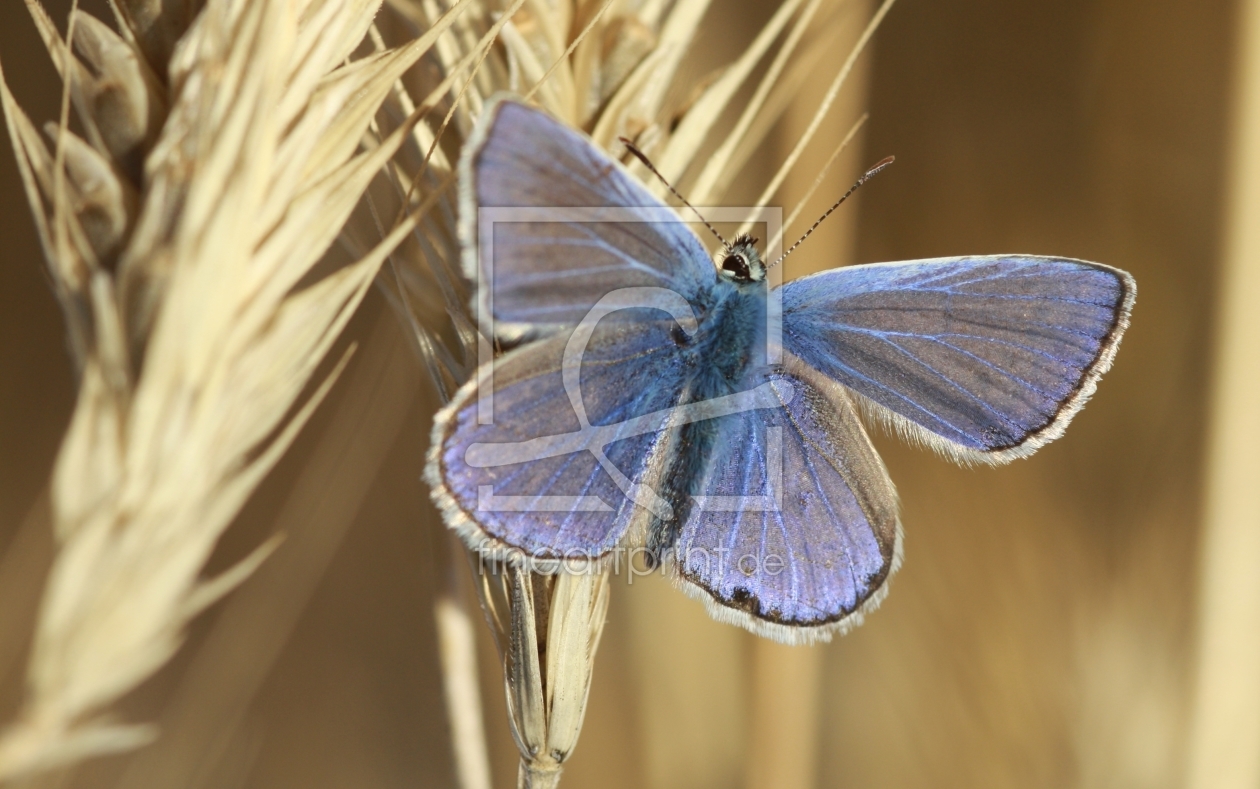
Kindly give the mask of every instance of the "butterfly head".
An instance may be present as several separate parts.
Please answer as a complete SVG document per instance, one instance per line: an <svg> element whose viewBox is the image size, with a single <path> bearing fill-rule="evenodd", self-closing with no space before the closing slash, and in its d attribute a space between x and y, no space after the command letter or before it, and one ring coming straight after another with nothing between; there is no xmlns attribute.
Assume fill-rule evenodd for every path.
<svg viewBox="0 0 1260 789"><path fill-rule="evenodd" d="M747 234L741 234L723 251L719 269L720 274L739 283L760 282L766 279L766 267L756 247L758 240Z"/></svg>

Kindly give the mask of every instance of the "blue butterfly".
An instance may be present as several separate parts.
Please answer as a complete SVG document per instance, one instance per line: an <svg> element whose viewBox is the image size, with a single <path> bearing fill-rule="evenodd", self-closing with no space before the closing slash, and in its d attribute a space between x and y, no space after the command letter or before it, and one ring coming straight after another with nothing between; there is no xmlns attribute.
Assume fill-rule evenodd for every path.
<svg viewBox="0 0 1260 789"><path fill-rule="evenodd" d="M661 564L683 590L704 601L713 617L788 643L824 640L854 625L881 600L901 558L902 535L894 488L858 414L962 462L1005 463L1060 436L1112 362L1135 299L1135 281L1122 270L1079 260L1017 255L965 257L844 267L769 288L754 241L744 236L724 248L716 264L687 225L585 136L506 96L490 102L461 160L461 237L466 275L479 284L477 310L493 320L495 341L512 348L477 373L436 417L426 478L449 526L481 555L556 571L619 561L628 547Z"/></svg>

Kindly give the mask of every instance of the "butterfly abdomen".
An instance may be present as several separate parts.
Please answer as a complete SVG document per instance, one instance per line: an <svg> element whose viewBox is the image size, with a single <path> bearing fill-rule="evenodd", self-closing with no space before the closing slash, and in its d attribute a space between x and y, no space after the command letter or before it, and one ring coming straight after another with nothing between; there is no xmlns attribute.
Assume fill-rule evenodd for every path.
<svg viewBox="0 0 1260 789"><path fill-rule="evenodd" d="M718 287L714 306L705 313L689 350L692 373L683 396L683 402L700 402L737 393L748 386L750 369L766 364L765 340L766 290L762 283L721 283ZM680 525L686 522L699 486L712 464L722 462L714 456L719 419L693 422L678 427L673 437L672 458L664 475L661 495L670 505L673 516L667 519L653 517L648 530L648 549L651 560L656 561L674 546Z"/></svg>
<svg viewBox="0 0 1260 789"><path fill-rule="evenodd" d="M711 457L717 431L712 421L698 421L680 426L671 438L674 443L672 460L658 492L669 503L672 513L670 518L651 517L648 529L647 549L649 565L656 566L662 558L675 544L681 524L686 522L693 502L691 498L697 480L703 479Z"/></svg>

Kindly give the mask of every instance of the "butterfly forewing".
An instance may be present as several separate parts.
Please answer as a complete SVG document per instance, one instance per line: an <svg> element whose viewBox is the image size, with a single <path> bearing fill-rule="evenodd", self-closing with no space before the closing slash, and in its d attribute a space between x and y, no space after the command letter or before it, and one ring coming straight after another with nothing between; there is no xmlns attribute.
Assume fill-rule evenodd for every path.
<svg viewBox="0 0 1260 789"><path fill-rule="evenodd" d="M491 103L461 165L461 228L466 274L480 286L481 309L493 312L497 331L504 333L513 328L577 324L597 301L616 288L663 287L690 298L711 286L717 276L709 256L688 227L621 167L582 135L537 110L507 99ZM564 209L582 209L578 215Z"/></svg>
<svg viewBox="0 0 1260 789"><path fill-rule="evenodd" d="M1028 453L1057 436L1095 388L1098 377L1108 368L1127 322L1136 286L1130 276L1115 269L1084 261L1028 256L996 256L931 260L841 268L789 283L783 289L785 348L858 394L881 415L891 414L896 425L953 456L999 462Z"/></svg>

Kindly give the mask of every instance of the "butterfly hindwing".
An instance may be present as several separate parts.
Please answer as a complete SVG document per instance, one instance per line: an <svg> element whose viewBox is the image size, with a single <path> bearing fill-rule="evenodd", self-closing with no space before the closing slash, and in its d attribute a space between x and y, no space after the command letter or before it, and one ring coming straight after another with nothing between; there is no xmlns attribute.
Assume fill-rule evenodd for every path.
<svg viewBox="0 0 1260 789"><path fill-rule="evenodd" d="M575 565L605 557L624 537L636 518L645 516L618 485L615 473L634 483L650 481L664 443L660 440L670 408L677 404L685 373L671 337L674 324L668 321L600 322L582 354L579 383L582 407L591 427L606 426L610 432L582 431L572 397L565 387L563 364L568 335L561 334L517 348L478 373L436 417L427 476L446 518L475 550L495 558L569 560ZM482 424L486 408L494 414L490 424ZM481 396L488 387L493 394L489 404ZM651 386L627 386L631 381L652 382ZM591 446L603 453L603 460L586 447Z"/></svg>
<svg viewBox="0 0 1260 789"><path fill-rule="evenodd" d="M783 287L783 342L789 351L862 397L862 404L913 436L956 458L1001 462L1027 454L1056 437L1084 403L1111 362L1127 322L1136 289L1132 276L1113 268L1077 260L1028 256L987 256L846 267L790 282Z"/></svg>
<svg viewBox="0 0 1260 789"><path fill-rule="evenodd" d="M461 163L461 235L466 275L479 286L483 315L493 313L497 333L507 336L534 328L577 324L600 298L620 287L664 287L692 300L717 279L710 257L687 226L626 171L584 136L538 110L504 97L491 101ZM562 209L579 209L580 217L596 221L568 221ZM491 215L485 209L501 210L495 221L478 221Z"/></svg>
<svg viewBox="0 0 1260 789"><path fill-rule="evenodd" d="M753 374L773 381L782 403L780 408L750 410L715 420L717 437L707 472L677 543L672 565L682 587L705 601L713 617L788 643L822 640L859 622L862 613L877 604L900 557L900 535L895 490L844 389L789 355L783 365Z"/></svg>

